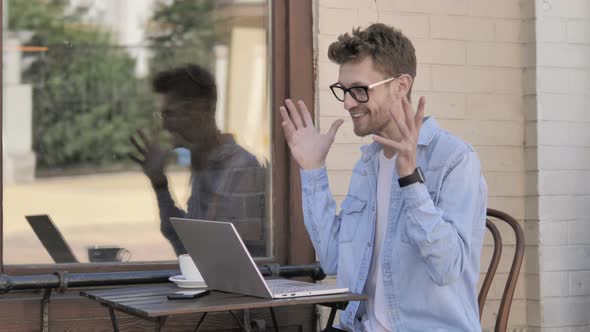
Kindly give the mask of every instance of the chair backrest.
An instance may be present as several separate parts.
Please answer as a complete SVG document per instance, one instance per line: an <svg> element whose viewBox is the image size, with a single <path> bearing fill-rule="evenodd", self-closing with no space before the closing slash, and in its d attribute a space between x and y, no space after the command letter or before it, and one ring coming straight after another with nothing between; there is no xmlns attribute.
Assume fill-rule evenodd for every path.
<svg viewBox="0 0 590 332"><path fill-rule="evenodd" d="M499 264L502 252L502 238L498 229L494 223L495 220L506 222L514 230L516 240L515 251L507 281L504 290L500 304L495 326L495 332L506 332L510 309L518 277L522 263L524 254L524 232L518 222L511 216L503 212L492 209L487 209L486 227L490 230L494 241L494 251L478 297L479 308L480 312L480 320L482 314L485 301L493 279Z"/></svg>

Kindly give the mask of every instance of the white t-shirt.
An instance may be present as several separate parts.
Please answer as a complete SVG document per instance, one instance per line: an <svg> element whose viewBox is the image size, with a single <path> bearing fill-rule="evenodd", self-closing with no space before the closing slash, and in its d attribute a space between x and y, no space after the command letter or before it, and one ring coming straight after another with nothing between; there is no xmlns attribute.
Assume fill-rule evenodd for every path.
<svg viewBox="0 0 590 332"><path fill-rule="evenodd" d="M375 228L375 238L370 270L365 288L368 298L366 308L366 314L362 317L362 321L365 331L378 332L391 332L392 328L387 317L387 307L384 290L382 266L381 251L387 229L392 181L395 169L396 155L389 159L386 158L382 149L379 155L379 168L377 184L377 218Z"/></svg>

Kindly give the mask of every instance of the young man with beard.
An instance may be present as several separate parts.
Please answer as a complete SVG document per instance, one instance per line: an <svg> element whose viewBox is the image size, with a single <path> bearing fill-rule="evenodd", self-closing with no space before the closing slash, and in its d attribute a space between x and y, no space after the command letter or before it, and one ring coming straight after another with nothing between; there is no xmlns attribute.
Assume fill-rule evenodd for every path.
<svg viewBox="0 0 590 332"><path fill-rule="evenodd" d="M177 255L187 252L169 221L171 217L228 221L245 226L236 225L238 229L254 230L259 232L259 238L251 239L247 237L243 240L253 256L266 256L264 232L266 213L265 204L266 178L266 169L258 161L256 157L237 144L232 134L222 134L217 127L215 120L217 93L214 77L205 69L196 65L186 65L157 73L152 82L152 89L160 96L160 109L158 113L164 128L172 135L174 147L184 147L190 151L191 171L191 193L188 200L186 212L176 206L168 187L168 182L164 170L171 151L163 148L156 142L151 141L140 129L130 140L141 157L129 154L131 158L142 166L143 171L149 179L156 194L160 215L161 232L168 239Z"/></svg>
<svg viewBox="0 0 590 332"><path fill-rule="evenodd" d="M329 88L350 114L356 136L372 136L374 143L362 147L362 156L353 169L349 190L341 205L341 212L337 215L335 202L329 189L325 160L342 120L335 121L326 134L319 134L304 103L300 100L297 106L289 99L281 110L284 132L292 154L301 167L304 221L324 271L328 274L337 274L337 285L348 287L352 292L368 294L369 299L364 302L351 302L340 316L342 327L355 331L480 331L476 284L479 277L480 259L485 227L487 190L477 155L471 146L439 127L434 118L424 117L425 99L420 97L415 114L410 99L416 72L416 58L413 44L398 29L382 24L374 24L363 30L356 29L350 34L343 34L329 48L329 59L340 65L338 81Z"/></svg>

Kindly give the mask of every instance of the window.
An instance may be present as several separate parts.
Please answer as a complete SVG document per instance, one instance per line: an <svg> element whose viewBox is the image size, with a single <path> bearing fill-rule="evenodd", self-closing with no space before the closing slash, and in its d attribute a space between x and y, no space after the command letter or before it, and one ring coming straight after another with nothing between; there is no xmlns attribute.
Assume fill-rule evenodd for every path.
<svg viewBox="0 0 590 332"><path fill-rule="evenodd" d="M288 94L312 98L311 43L310 32L287 40L289 29L311 30L311 6L309 2L194 0L24 1L8 0L3 45L3 216L2 257L4 265L55 264L58 236L42 230L36 234L25 216L48 215L78 262L102 263L106 266L146 266L147 262L172 261L181 250L168 229L161 231L161 216L178 215L169 198L192 217L231 221L235 224L253 254L263 260L296 263L307 261L313 256L301 223L291 222L300 217L300 209L297 172L289 172L289 160L278 119L271 112ZM149 181L142 167L127 154L144 163L150 145L156 141L161 151L170 151L166 174L170 196L161 181ZM216 83L216 98L191 95L193 83L199 91L206 90L207 82L199 68L213 75ZM188 77L189 82L174 90L154 86L154 78L165 71L160 85L166 86L171 77ZM287 22L299 14L306 20ZM294 242L305 250L294 250ZM299 77L296 84L287 84Z"/></svg>

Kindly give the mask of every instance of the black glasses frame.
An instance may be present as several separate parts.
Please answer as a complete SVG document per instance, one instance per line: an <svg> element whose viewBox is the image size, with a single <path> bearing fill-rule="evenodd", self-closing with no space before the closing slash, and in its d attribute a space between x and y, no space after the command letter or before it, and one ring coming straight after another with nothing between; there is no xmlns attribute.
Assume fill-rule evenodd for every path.
<svg viewBox="0 0 590 332"><path fill-rule="evenodd" d="M381 81L371 84L367 86L354 86L347 88L342 87L339 83L335 83L329 86L329 87L336 99L340 101L340 102L344 102L344 99L347 93L349 93L353 99L360 103L365 103L369 101L369 90L373 88L391 81L403 75L397 75ZM366 100L358 97L353 91L355 89L360 89L364 90L364 95L366 96ZM343 97L339 98L336 90L339 90L343 92Z"/></svg>

